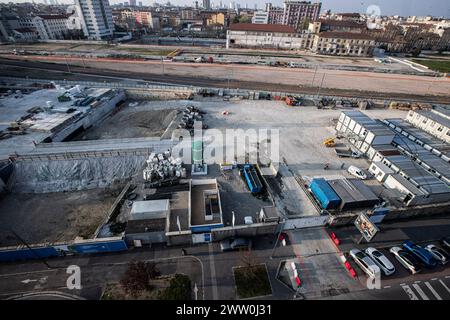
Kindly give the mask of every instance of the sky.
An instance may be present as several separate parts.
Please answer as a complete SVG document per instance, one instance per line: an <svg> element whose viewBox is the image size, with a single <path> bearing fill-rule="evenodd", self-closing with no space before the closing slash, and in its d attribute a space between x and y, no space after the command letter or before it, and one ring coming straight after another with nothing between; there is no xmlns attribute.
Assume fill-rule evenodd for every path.
<svg viewBox="0 0 450 320"><path fill-rule="evenodd" d="M334 12L354 12L365 13L367 9L370 5L377 5L380 9L382 15L397 15L408 16L412 15L421 16L431 15L439 17L442 16L450 18L450 0L372 0L368 1L346 0L322 0L322 10L326 10L330 9ZM256 3L259 8L263 8L265 2L272 2L273 5L282 5L283 0L233 0L240 4L243 9L247 3L249 8L253 8ZM171 0L171 4L186 5L193 5L194 0ZM0 0L0 2L6 3L11 2L31 2L31 0ZM144 5L154 4L155 0L137 0L137 2L142 1ZM119 3L130 0L109 0L113 4ZM58 0L58 2L65 3L72 3L74 0ZM228 5L231 0L222 0L222 3ZM212 3L219 3L221 0L211 0ZM160 3L164 3L168 0L156 0ZM35 0L35 2L43 2L43 0ZM202 0L197 1L201 4ZM315 0L311 2L316 2Z"/></svg>

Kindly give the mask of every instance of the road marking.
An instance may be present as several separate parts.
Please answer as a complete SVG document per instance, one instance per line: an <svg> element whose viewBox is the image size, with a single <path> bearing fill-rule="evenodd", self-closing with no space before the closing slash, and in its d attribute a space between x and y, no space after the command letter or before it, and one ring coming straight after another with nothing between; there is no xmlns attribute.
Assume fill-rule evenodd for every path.
<svg viewBox="0 0 450 320"><path fill-rule="evenodd" d="M450 290L445 283L441 280L438 281L442 284L442 285L447 291L448 292L450 293Z"/></svg>
<svg viewBox="0 0 450 320"><path fill-rule="evenodd" d="M402 286L402 287L407 285L405 284L407 283L401 283L400 286Z"/></svg>
<svg viewBox="0 0 450 320"><path fill-rule="evenodd" d="M402 287L407 294L409 296L410 300L419 300L418 298L413 291L408 285L402 285Z"/></svg>
<svg viewBox="0 0 450 320"><path fill-rule="evenodd" d="M214 259L213 244L211 243L208 244L209 258L210 270L211 274L212 290L213 296L213 300L218 300L218 290L217 285L216 272L215 268Z"/></svg>
<svg viewBox="0 0 450 320"><path fill-rule="evenodd" d="M385 286L382 288L386 289L391 288L391 286Z"/></svg>
<svg viewBox="0 0 450 320"><path fill-rule="evenodd" d="M448 278L450 278L450 276L445 276L446 280Z"/></svg>
<svg viewBox="0 0 450 320"><path fill-rule="evenodd" d="M442 299L439 295L434 289L429 282L425 282L425 284L428 288L438 300L442 300Z"/></svg>
<svg viewBox="0 0 450 320"><path fill-rule="evenodd" d="M420 287L418 284L412 284L412 285L416 290L422 298L424 300L429 300L429 298L428 297Z"/></svg>
<svg viewBox="0 0 450 320"><path fill-rule="evenodd" d="M437 278L433 278L430 280L434 281L439 280Z"/></svg>
<svg viewBox="0 0 450 320"><path fill-rule="evenodd" d="M414 282L415 284L422 283L420 282L422 281L418 280Z"/></svg>

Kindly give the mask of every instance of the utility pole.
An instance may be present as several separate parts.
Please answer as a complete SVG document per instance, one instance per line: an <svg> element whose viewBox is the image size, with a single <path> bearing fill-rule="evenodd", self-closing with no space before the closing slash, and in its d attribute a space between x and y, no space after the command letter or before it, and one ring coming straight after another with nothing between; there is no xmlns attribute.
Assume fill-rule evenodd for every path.
<svg viewBox="0 0 450 320"><path fill-rule="evenodd" d="M311 85L313 88L314 84L314 83L316 75L318 69L318 65L316 65L315 68L314 77L313 75L312 85Z"/></svg>
<svg viewBox="0 0 450 320"><path fill-rule="evenodd" d="M278 245L281 234L284 229L285 223L285 221L283 221L281 225L280 230L277 236L276 242L274 246L271 254L269 258L272 260L273 258L273 256Z"/></svg>
<svg viewBox="0 0 450 320"><path fill-rule="evenodd" d="M319 96L319 94L323 84L325 76L325 73L323 73L323 75L321 83L318 89L317 96L318 98Z"/></svg>
<svg viewBox="0 0 450 320"><path fill-rule="evenodd" d="M68 69L68 72L71 73L71 72L68 62L67 57L65 57L65 61Z"/></svg>
<svg viewBox="0 0 450 320"><path fill-rule="evenodd" d="M33 250L24 239L19 236L14 230L10 229L9 229L12 234L21 242L35 255L37 259L40 259L43 263L43 264L47 266L47 268L52 269L52 268L47 262L44 258L41 257L34 251Z"/></svg>

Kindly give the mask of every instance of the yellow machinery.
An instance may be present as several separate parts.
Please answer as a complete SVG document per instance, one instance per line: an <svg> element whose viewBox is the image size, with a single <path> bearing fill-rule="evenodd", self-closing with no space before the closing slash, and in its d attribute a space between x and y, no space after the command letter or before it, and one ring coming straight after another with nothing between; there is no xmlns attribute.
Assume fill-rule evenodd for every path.
<svg viewBox="0 0 450 320"><path fill-rule="evenodd" d="M333 138L329 138L323 141L323 144L327 147L335 147L336 145L335 141L335 137L331 137Z"/></svg>

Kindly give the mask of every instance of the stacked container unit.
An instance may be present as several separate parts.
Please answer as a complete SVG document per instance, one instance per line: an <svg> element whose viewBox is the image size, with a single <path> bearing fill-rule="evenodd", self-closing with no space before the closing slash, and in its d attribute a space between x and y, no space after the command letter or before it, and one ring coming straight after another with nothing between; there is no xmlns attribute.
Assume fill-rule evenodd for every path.
<svg viewBox="0 0 450 320"><path fill-rule="evenodd" d="M428 111L419 110L415 111L411 110L407 115L406 120L415 126L446 142L450 144L450 111L442 108L439 109Z"/></svg>
<svg viewBox="0 0 450 320"><path fill-rule="evenodd" d="M311 181L310 186L311 191L323 209L335 209L339 207L341 200L325 179L321 178L316 178Z"/></svg>
<svg viewBox="0 0 450 320"><path fill-rule="evenodd" d="M359 111L343 111L338 119L336 130L338 134L341 134L348 138L349 142L353 144L357 149L364 153L367 153L371 145L385 145L391 143L395 135L395 133L389 129L386 125L379 121L374 120Z"/></svg>
<svg viewBox="0 0 450 320"><path fill-rule="evenodd" d="M421 190L419 193L411 189L411 193L417 198L412 202L408 204L410 205L414 204L419 205L446 202L450 201L450 190L447 184L432 175L423 168L417 163L403 155L398 156L388 156L381 161L395 172L395 173L404 178L413 185ZM394 188L392 185L387 185L393 179L386 179L385 185L389 188ZM396 179L397 181L391 183L401 183L402 179ZM410 189L406 184L404 187ZM395 187L395 189L402 189L399 187Z"/></svg>
<svg viewBox="0 0 450 320"><path fill-rule="evenodd" d="M410 157L426 170L444 182L448 185L450 185L450 163L447 161L412 141L406 138L401 138L398 136L394 139L393 144L397 146L397 148Z"/></svg>

